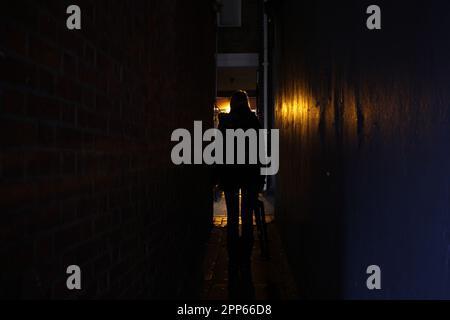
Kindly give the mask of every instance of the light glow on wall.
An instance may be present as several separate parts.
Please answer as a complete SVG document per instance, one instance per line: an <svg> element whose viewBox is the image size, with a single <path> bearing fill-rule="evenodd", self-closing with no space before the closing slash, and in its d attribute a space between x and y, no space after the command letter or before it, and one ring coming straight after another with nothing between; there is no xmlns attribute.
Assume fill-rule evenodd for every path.
<svg viewBox="0 0 450 320"><path fill-rule="evenodd" d="M316 106L312 95L306 93L296 86L294 86L277 97L277 117L281 125L286 126L290 124L294 124L297 126L303 126L312 121L317 122L320 115L320 110Z"/></svg>

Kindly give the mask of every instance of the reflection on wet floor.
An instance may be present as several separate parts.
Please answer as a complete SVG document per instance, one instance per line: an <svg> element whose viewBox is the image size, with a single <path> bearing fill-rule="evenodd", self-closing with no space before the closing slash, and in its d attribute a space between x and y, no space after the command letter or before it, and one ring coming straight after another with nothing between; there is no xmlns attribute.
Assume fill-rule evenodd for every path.
<svg viewBox="0 0 450 320"><path fill-rule="evenodd" d="M298 299L299 295L297 290L288 265L286 257L282 249L280 240L273 213L273 205L268 199L261 197L265 204L268 226L269 243L270 253L270 259L262 258L260 254L260 241L254 226L255 240L252 257L252 273L254 294L245 296L238 296L237 299L275 300L294 299ZM214 204L214 227L207 245L207 252L204 264L204 280L202 292L202 298L208 300L222 300L229 299L228 284L228 261L226 247L226 207L222 196L219 201ZM242 292L245 292L244 288L240 288Z"/></svg>
<svg viewBox="0 0 450 320"><path fill-rule="evenodd" d="M222 192L217 195L217 201L214 201L214 210L213 208L214 216L214 225L218 227L226 227L227 222L226 205L224 196ZM274 210L273 201L268 198L264 196L260 196L260 200L263 201L265 209L266 221L268 224L274 220ZM256 225L255 218L253 220L253 224ZM239 220L241 224L241 219L239 219Z"/></svg>

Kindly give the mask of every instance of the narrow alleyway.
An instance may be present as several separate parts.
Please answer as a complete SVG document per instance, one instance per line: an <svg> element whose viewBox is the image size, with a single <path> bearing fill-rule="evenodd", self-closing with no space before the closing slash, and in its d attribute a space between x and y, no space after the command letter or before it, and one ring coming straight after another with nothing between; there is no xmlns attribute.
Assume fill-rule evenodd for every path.
<svg viewBox="0 0 450 320"><path fill-rule="evenodd" d="M216 193L213 210L212 187L217 181L217 166L243 163L277 169L266 176L268 194L277 199L264 198L268 227L270 259L263 259L256 224L252 260L253 291L236 291L250 299L265 300L304 299L311 300L450 299L450 9L450 1L432 0L415 4L410 1L369 1L281 0L164 0L104 1L18 0L5 3L0 11L0 214L0 300L20 299L57 300L136 299L186 301L228 299L227 215L223 196ZM241 279L248 279L248 246L241 256ZM237 185L258 183L248 169ZM226 135L210 135L220 124ZM244 236L244 245L251 235L250 219ZM234 129L234 135L226 139L227 129Z"/></svg>

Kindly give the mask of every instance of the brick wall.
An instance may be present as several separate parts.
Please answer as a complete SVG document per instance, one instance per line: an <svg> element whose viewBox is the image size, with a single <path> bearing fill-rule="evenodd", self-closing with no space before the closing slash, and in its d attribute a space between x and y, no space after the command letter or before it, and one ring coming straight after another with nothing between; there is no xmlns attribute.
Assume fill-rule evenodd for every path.
<svg viewBox="0 0 450 320"><path fill-rule="evenodd" d="M208 231L211 213L209 172L201 167L175 167L170 162L171 132L178 127L192 128L194 120L204 120L205 126L212 125L212 107L214 92L214 15L210 1L95 1L84 0L76 1L82 11L82 31L66 30L66 11L69 1L34 1L18 0L2 4L0 12L0 238L0 297L80 298L105 297L143 297L158 298L182 296L190 286L188 279L196 278L189 272L201 253L201 244ZM67 265L81 265L83 290L70 293L65 286Z"/></svg>

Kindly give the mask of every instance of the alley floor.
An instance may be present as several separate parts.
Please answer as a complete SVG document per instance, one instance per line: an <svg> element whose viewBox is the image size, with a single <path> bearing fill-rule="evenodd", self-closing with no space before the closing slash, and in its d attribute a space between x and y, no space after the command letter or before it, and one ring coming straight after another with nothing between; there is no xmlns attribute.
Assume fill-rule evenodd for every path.
<svg viewBox="0 0 450 320"><path fill-rule="evenodd" d="M252 262L252 269L254 293L251 298L258 300L275 300L298 299L299 295L292 277L286 257L282 249L281 241L276 226L273 213L273 207L270 201L263 198L266 210L266 220L268 223L268 230L270 259L261 257L260 242L257 235L255 222L254 224L255 244L253 249ZM202 294L202 298L206 300L225 300L229 298L228 291L228 276L226 242L226 210L223 195L214 205L214 227L207 245L207 252L204 264L204 274Z"/></svg>

